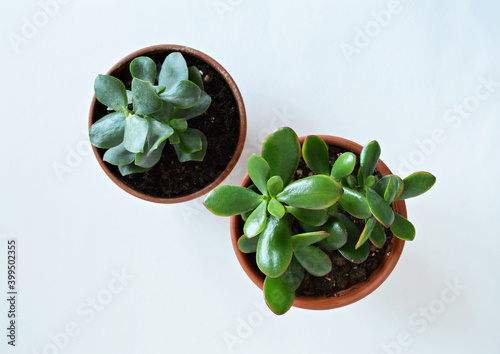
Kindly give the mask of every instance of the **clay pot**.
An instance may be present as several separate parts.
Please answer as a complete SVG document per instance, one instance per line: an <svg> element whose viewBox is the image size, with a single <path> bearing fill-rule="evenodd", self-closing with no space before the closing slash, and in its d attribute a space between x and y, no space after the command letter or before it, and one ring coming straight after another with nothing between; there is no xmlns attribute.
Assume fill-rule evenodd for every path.
<svg viewBox="0 0 500 354"><path fill-rule="evenodd" d="M396 265L401 255L405 241L392 236L392 241L388 246L387 251L379 267L373 271L368 280L357 284L345 290L338 292L336 297L329 297L296 296L292 306L296 307L314 310L324 310L336 308L351 304L363 298L371 293L381 285L385 281ZM250 262L248 257L238 249L237 242L240 236L240 215L230 217L230 222L231 238L234 250L240 264L246 273L250 278L259 288L263 289L264 280L256 271ZM355 153L359 155L363 147L361 145L345 139L332 136L319 135L328 145L337 146ZM398 201L393 203L393 210L404 217L407 216L406 206L404 201ZM392 174L388 167L380 160L375 168L383 175ZM242 180L239 186L246 187L251 184L251 179L247 173ZM299 137L301 144L303 143L306 137Z"/></svg>
<svg viewBox="0 0 500 354"><path fill-rule="evenodd" d="M190 194L175 197L167 198L152 196L141 192L126 184L120 174L110 170L111 165L102 160L103 150L91 146L100 165L104 171L113 182L128 193L144 200L159 203L178 203L188 201L204 195L213 189L223 181L229 174L235 166L242 153L246 137L246 112L241 94L236 84L227 71L217 62L212 58L201 52L185 46L167 44L147 47L137 51L125 57L112 67L107 74L120 78L127 86L127 80L131 81L129 69L130 62L135 58L141 56L148 56L153 58L164 57L173 52L179 52L185 55L193 57L208 64L216 71L220 74L229 87L237 106L239 116L240 128L238 141L231 159L225 168L216 179L200 189ZM89 130L91 125L104 115L98 111L102 111L104 106L97 101L94 95L92 100L89 117Z"/></svg>

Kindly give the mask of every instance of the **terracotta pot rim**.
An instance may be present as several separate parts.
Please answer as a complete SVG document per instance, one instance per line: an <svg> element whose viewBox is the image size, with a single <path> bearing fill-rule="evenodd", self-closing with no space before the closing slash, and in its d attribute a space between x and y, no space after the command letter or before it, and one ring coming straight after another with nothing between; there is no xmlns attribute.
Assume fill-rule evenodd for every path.
<svg viewBox="0 0 500 354"><path fill-rule="evenodd" d="M236 101L238 108L240 120L240 133L235 151L224 171L220 174L218 178L201 189L193 193L181 196L169 198L155 197L138 191L125 184L123 181L112 173L107 165L100 156L97 148L91 145L95 156L101 167L111 180L122 189L131 195L150 202L161 203L179 203L188 201L199 197L209 192L221 183L230 173L234 168L240 157L245 143L247 126L246 112L241 93L233 79L225 69L216 61L205 53L199 51L189 47L173 44L166 44L162 45L156 45L143 48L128 55L115 64L106 74L111 75L122 66L137 57L150 54L156 52L179 52L196 57L204 61L214 68L224 79L230 87ZM94 93L92 100L89 115L89 130L93 122L93 114L97 101Z"/></svg>
<svg viewBox="0 0 500 354"><path fill-rule="evenodd" d="M390 255L386 255L378 269L373 271L369 278L366 282L359 283L348 289L338 292L336 297L326 297L296 296L292 306L296 307L314 310L326 310L345 306L353 303L365 297L377 289L387 278L395 267L402 253L405 241L393 237L389 249ZM237 215L230 218L231 239L235 253L240 264L251 280L261 289L263 289L263 279L255 271L249 262L245 254L239 251L237 243L239 236L239 223L240 217ZM325 135L318 135L329 145L334 145L359 154L363 146L346 139L338 137ZM406 206L404 201L399 201L394 203L394 209L401 215L405 217L407 216ZM375 168L383 175L391 174L392 173L381 159ZM247 172L241 181L240 186L246 187L251 180ZM299 137L301 144L307 136Z"/></svg>

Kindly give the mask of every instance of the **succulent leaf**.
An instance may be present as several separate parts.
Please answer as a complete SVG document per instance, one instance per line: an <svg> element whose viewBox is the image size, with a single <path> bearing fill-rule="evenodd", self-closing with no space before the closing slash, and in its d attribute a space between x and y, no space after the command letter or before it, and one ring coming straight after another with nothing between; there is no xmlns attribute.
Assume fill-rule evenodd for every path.
<svg viewBox="0 0 500 354"><path fill-rule="evenodd" d="M132 163L126 165L122 165L118 166L120 172L122 176L126 176L133 173L140 173L145 172L149 170L148 168L144 168L136 165L132 161Z"/></svg>
<svg viewBox="0 0 500 354"><path fill-rule="evenodd" d="M166 86L168 90L173 87L181 81L188 80L189 76L188 69L186 62L181 53L175 52L168 55L162 65L159 76L158 81L159 85Z"/></svg>
<svg viewBox="0 0 500 354"><path fill-rule="evenodd" d="M260 192L264 195L268 195L267 188L267 183L269 179L270 175L270 168L267 162L261 157L257 155L253 154L249 159L247 164L247 168L249 175L253 182Z"/></svg>
<svg viewBox="0 0 500 354"><path fill-rule="evenodd" d="M149 115L158 111L162 108L163 103L153 88L150 82L143 81L139 79L134 78L132 82L132 103L136 114L142 116Z"/></svg>
<svg viewBox="0 0 500 354"><path fill-rule="evenodd" d="M295 287L293 273L288 269L284 274L276 278L266 277L263 288L266 302L268 306L275 314L280 315L286 313L292 306L295 296Z"/></svg>
<svg viewBox="0 0 500 354"><path fill-rule="evenodd" d="M231 216L245 213L256 208L263 201L262 196L247 188L235 186L230 186L224 185L216 188L209 193L204 202L204 205L214 214L222 216Z"/></svg>
<svg viewBox="0 0 500 354"><path fill-rule="evenodd" d="M336 216L340 222L344 225L348 233L347 243L338 250L345 258L354 263L360 263L364 261L368 258L369 252L369 245L366 243L357 249L355 247L358 241L361 234L361 231L357 225L344 215L339 213Z"/></svg>
<svg viewBox="0 0 500 354"><path fill-rule="evenodd" d="M159 145L172 135L174 131L169 125L160 123L160 122L154 119L148 119L149 128L148 133L147 142L148 140L148 152L155 150L159 147Z"/></svg>
<svg viewBox="0 0 500 354"><path fill-rule="evenodd" d="M375 218L376 217L372 217L366 221L365 226L355 247L355 249L357 249L367 242L375 226L378 222Z"/></svg>
<svg viewBox="0 0 500 354"><path fill-rule="evenodd" d="M207 111L211 104L212 99L209 95L202 91L200 94L200 98L195 105L189 108L177 108L174 113L175 117L180 118L189 119L200 116Z"/></svg>
<svg viewBox="0 0 500 354"><path fill-rule="evenodd" d="M271 215L273 215L278 218L282 218L285 214L286 211L284 206L277 200L274 198L272 198L269 203L267 207L267 209Z"/></svg>
<svg viewBox="0 0 500 354"><path fill-rule="evenodd" d="M190 66L188 69L188 79L194 83L203 91L204 91L204 85L202 77L200 71L194 66Z"/></svg>
<svg viewBox="0 0 500 354"><path fill-rule="evenodd" d="M129 164L133 162L135 158L135 153L130 152L124 147L124 143L118 144L118 146L108 149L103 156L103 160L111 164L116 166L125 165Z"/></svg>
<svg viewBox="0 0 500 354"><path fill-rule="evenodd" d="M91 126L89 134L90 140L93 145L99 148L109 149L122 143L124 137L125 121L125 114L119 112L115 112L107 115L96 122Z"/></svg>
<svg viewBox="0 0 500 354"><path fill-rule="evenodd" d="M152 114L151 113L151 117L160 122L164 124L169 124L169 123L173 116L174 111L174 107L171 103L163 102L162 108L158 111Z"/></svg>
<svg viewBox="0 0 500 354"><path fill-rule="evenodd" d="M369 237L371 242L378 248L380 248L385 244L386 240L386 235L382 225L378 222L377 222L374 227Z"/></svg>
<svg viewBox="0 0 500 354"><path fill-rule="evenodd" d="M368 218L372 215L365 196L359 192L354 190L347 187L343 187L344 192L339 202L340 206L346 211L353 216L362 219Z"/></svg>
<svg viewBox="0 0 500 354"><path fill-rule="evenodd" d="M170 122L171 127L178 132L185 132L188 127L187 120L183 118L179 118L177 119L172 119Z"/></svg>
<svg viewBox="0 0 500 354"><path fill-rule="evenodd" d="M350 152L346 152L339 156L335 162L332 167L330 176L334 179L338 181L352 174L354 170L356 161L356 156Z"/></svg>
<svg viewBox="0 0 500 354"><path fill-rule="evenodd" d="M291 271L294 283L294 288L295 290L299 287L303 280L305 274L305 270L300 264L297 260L296 257L292 257L292 259L289 266L289 270Z"/></svg>
<svg viewBox="0 0 500 354"><path fill-rule="evenodd" d="M326 248L330 250L338 250L346 244L348 237L348 233L346 228L337 216L333 215L327 222L322 229L329 232L329 236L320 243Z"/></svg>
<svg viewBox="0 0 500 354"><path fill-rule="evenodd" d="M284 187L282 178L279 176L272 176L267 182L267 192L268 190L270 196L274 198L276 198L277 195L283 191L283 187Z"/></svg>
<svg viewBox="0 0 500 354"><path fill-rule="evenodd" d="M366 199L368 203L370 210L375 218L383 225L389 228L394 220L394 213L389 203L382 198L377 192L370 188L366 188Z"/></svg>
<svg viewBox="0 0 500 354"><path fill-rule="evenodd" d="M377 141L372 141L366 145L362 150L360 154L360 170L365 178L366 178L374 173L375 169L381 153L381 148Z"/></svg>
<svg viewBox="0 0 500 354"><path fill-rule="evenodd" d="M391 226L391 230L395 236L401 239L406 241L410 241L414 239L416 234L415 229L412 223L402 216L396 213L395 212L395 217L394 221Z"/></svg>
<svg viewBox="0 0 500 354"><path fill-rule="evenodd" d="M279 218L272 216L270 216L264 229L260 234L256 256L257 263L260 270L269 277L275 278L281 276L288 267L292 258L292 245L291 241L292 231L286 218Z"/></svg>
<svg viewBox="0 0 500 354"><path fill-rule="evenodd" d="M299 208L291 206L286 206L286 211L291 214L299 220L307 224L314 226L321 226L327 221L328 217L328 213L325 209L317 210Z"/></svg>
<svg viewBox="0 0 500 354"><path fill-rule="evenodd" d="M177 83L169 89L167 85L167 90L159 95L159 98L163 101L170 103L177 107L184 108L190 108L194 106L199 100L201 96L201 91L197 85L188 80L184 80Z"/></svg>
<svg viewBox="0 0 500 354"><path fill-rule="evenodd" d="M124 113L128 111L128 100L125 86L120 80L114 77L106 75L98 75L95 81L94 85L94 89L97 100L104 105L115 111Z"/></svg>
<svg viewBox="0 0 500 354"><path fill-rule="evenodd" d="M403 180L404 184L404 189L402 193L397 200L402 200L415 197L424 193L430 189L435 183L436 179L433 175L427 172L416 172Z"/></svg>
<svg viewBox="0 0 500 354"><path fill-rule="evenodd" d="M292 245L294 252L297 250L321 241L325 239L325 238L329 236L328 232L322 231L315 231L317 232L312 232L297 234L293 236L292 237Z"/></svg>
<svg viewBox="0 0 500 354"><path fill-rule="evenodd" d="M301 153L301 149L299 140L295 132L289 128L280 128L269 135L264 142L262 152L262 156L268 163L271 169L271 176L281 176L285 186L289 184L297 168Z"/></svg>
<svg viewBox="0 0 500 354"><path fill-rule="evenodd" d="M156 80L157 72L156 67L156 63L149 57L142 56L134 59L130 64L130 70L132 77L154 84Z"/></svg>
<svg viewBox="0 0 500 354"><path fill-rule="evenodd" d="M338 201L342 195L342 187L334 180L331 177L323 175L314 175L296 181L288 185L277 197L278 200L294 207L310 209L326 209Z"/></svg>
<svg viewBox="0 0 500 354"><path fill-rule="evenodd" d="M151 168L155 165L160 161L163 150L166 144L166 141L162 141L157 148L146 152L146 151L142 153L137 153L135 159L135 164L140 167L149 169L150 168Z"/></svg>
<svg viewBox="0 0 500 354"><path fill-rule="evenodd" d="M294 256L303 267L311 274L315 276L320 277L325 275L329 273L332 269L332 265L330 257L323 251L317 247L310 245L294 250Z"/></svg>
<svg viewBox="0 0 500 354"><path fill-rule="evenodd" d="M136 153L143 152L146 140L148 135L149 125L147 120L136 115L129 115L125 121L124 141L124 146L129 152Z"/></svg>
<svg viewBox="0 0 500 354"><path fill-rule="evenodd" d="M375 184L376 180L375 176L373 175L368 176L365 180L365 186L367 187L371 187Z"/></svg>
<svg viewBox="0 0 500 354"><path fill-rule="evenodd" d="M391 176L389 179L388 184L385 191L383 195L384 200L388 202L388 203L392 203L394 200L398 192L399 183L395 176Z"/></svg>
<svg viewBox="0 0 500 354"><path fill-rule="evenodd" d="M256 237L248 238L247 236L243 235L238 239L238 247L241 252L246 253L252 253L256 252L258 242L259 238L259 235L255 236Z"/></svg>
<svg viewBox="0 0 500 354"><path fill-rule="evenodd" d="M244 232L247 237L252 238L257 235L261 233L264 228L266 224L267 218L267 211L266 211L268 202L262 201L253 211L249 216L246 221L244 225Z"/></svg>
<svg viewBox="0 0 500 354"><path fill-rule="evenodd" d="M330 170L328 148L326 144L320 137L316 136L308 136L304 141L302 154L305 161L308 166L311 170L317 174L328 175Z"/></svg>
<svg viewBox="0 0 500 354"><path fill-rule="evenodd" d="M187 130L183 132L179 131L177 132L179 135L180 141L177 145L180 150L185 154L192 154L196 152L201 150L203 145L202 142L202 138L197 129L187 128Z"/></svg>
<svg viewBox="0 0 500 354"><path fill-rule="evenodd" d="M193 161L202 161L206 153L207 147L207 139L203 132L197 129L189 128L185 132L179 133L179 143L175 144L174 148L180 162ZM183 142L182 139L185 139L185 134L190 134L191 136L195 134L199 136L201 140L201 149L192 153L184 153L180 147L181 143L184 149L189 152L189 149L186 144L187 144L187 140ZM193 145L198 141L193 139ZM196 149L197 147L200 145L196 145Z"/></svg>

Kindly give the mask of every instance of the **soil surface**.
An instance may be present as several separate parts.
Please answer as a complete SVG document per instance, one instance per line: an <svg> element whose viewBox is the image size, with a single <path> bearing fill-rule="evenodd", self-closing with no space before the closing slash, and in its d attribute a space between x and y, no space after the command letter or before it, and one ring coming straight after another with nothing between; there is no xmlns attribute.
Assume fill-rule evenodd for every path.
<svg viewBox="0 0 500 354"><path fill-rule="evenodd" d="M179 162L173 146L167 143L163 152L160 162L147 172L122 176L116 166L107 164L113 174L129 186L138 191L155 197L168 198L184 196L198 191L217 179L224 170L232 158L237 146L240 133L240 123L239 110L234 96L228 84L218 72L208 64L200 59L183 53L188 66L195 66L201 71L204 82L205 92L212 97L212 103L208 110L201 116L188 120L188 127L199 129L206 135L208 142L207 152L203 161ZM123 81L126 87L130 90L131 80L128 63L117 70L113 75ZM170 52L153 54L149 56L157 63L158 71L165 58ZM108 113L102 104L97 103L95 113L96 121ZM98 149L101 156L106 152L102 149Z"/></svg>
<svg viewBox="0 0 500 354"><path fill-rule="evenodd" d="M386 255L390 254L391 248L392 233L389 228L384 228L387 237L387 241L380 249L375 247L370 240L370 253L368 257L364 262L357 264L347 260L337 251L328 250L316 244L314 244L320 248L329 256L332 262L332 271L323 277L316 277L310 274L306 271L303 281L296 291L296 295L303 296L318 296L335 297L339 291L345 290L359 283L367 281L374 270L378 268ZM298 168L295 174L294 179L304 178L315 174L307 166L301 157ZM330 165L331 167L338 157L347 150L334 146L329 146ZM255 253L245 254L255 270L265 279L265 275L258 268L255 257ZM362 229L365 223L364 220L356 219L351 216L342 210L338 210L355 222ZM304 232L298 223L293 223L292 228L295 234ZM352 175L356 177L359 169L359 155L357 155L356 167ZM242 235L243 233L243 220L240 218L240 229ZM381 176L380 172L376 171L377 181Z"/></svg>

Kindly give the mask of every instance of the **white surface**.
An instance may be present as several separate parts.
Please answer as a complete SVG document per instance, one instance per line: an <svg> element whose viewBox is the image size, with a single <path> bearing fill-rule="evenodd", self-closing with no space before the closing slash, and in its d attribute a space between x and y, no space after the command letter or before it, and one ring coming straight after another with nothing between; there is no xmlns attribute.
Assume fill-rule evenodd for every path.
<svg viewBox="0 0 500 354"><path fill-rule="evenodd" d="M38 31L14 49L8 36L21 35L24 21L40 15L41 5L34 0L3 3L0 23L3 115L0 132L3 171L0 177L0 233L6 234L0 246L0 291L5 294L5 237L18 237L19 261L18 345L14 351L6 345L5 330L0 330L0 353L46 353L329 353L500 353L498 291L499 248L498 227L498 173L500 85L484 88L483 80L500 81L498 1L403 1L383 26L375 25L373 13L393 9L390 1L316 1L312 2L224 0L65 1ZM404 176L419 169L433 172L438 180L431 192L407 203L409 217L417 227L416 241L407 244L397 268L373 295L347 308L321 312L293 309L283 317L272 316L263 305L262 295L244 274L232 252L227 219L215 217L201 207L201 199L181 205L155 205L127 195L108 179L88 150L86 128L94 78L129 53L146 46L164 43L184 44L202 51L217 59L235 79L243 95L248 115L248 136L243 158L226 183L237 184L243 175L248 155L258 151L263 137L276 126L289 125L300 135L323 134L342 136L363 144L377 138L382 147L382 158L394 171ZM97 313L86 302L98 295L106 302L109 284L122 269L135 278L110 285L117 293ZM373 36L354 53L346 56L342 50L355 44L358 29ZM426 155L417 144L434 135L441 138ZM6 302L0 301L0 328L7 327ZM457 281L466 288L453 297L446 284ZM446 111L465 103L465 118ZM437 315L425 320L417 311L430 307ZM68 172L58 176L54 169L56 164L65 165ZM60 333L69 325L74 336L67 340ZM470 99L479 85L480 100ZM413 161L413 167L404 166L402 160ZM239 342L228 345L229 337Z"/></svg>

